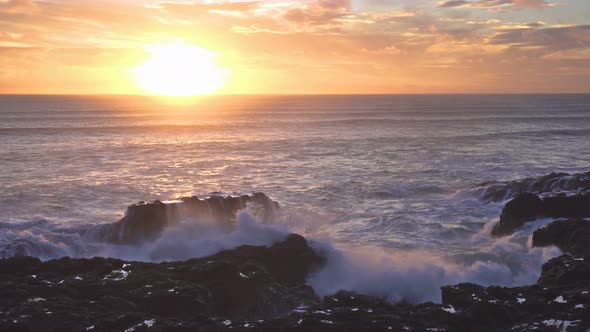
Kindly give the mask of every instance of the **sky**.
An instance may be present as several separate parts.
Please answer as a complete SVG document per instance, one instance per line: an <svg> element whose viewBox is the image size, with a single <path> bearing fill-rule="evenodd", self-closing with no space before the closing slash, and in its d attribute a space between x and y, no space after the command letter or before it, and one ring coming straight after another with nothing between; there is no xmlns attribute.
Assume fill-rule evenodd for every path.
<svg viewBox="0 0 590 332"><path fill-rule="evenodd" d="M258 94L361 93L590 93L590 0L379 0L231 1L129 0L111 1L59 0L0 0L0 93L77 94L136 94L144 92L134 78L133 69L148 59L150 46L171 43L195 45L217 54L215 61L229 73L218 93Z"/></svg>

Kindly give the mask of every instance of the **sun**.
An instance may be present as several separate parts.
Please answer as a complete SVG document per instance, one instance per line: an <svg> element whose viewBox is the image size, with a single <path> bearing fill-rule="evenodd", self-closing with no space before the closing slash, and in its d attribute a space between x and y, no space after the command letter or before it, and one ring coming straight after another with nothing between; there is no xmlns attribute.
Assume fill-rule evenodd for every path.
<svg viewBox="0 0 590 332"><path fill-rule="evenodd" d="M137 81L143 90L151 94L170 96L191 96L214 93L221 88L228 73L225 69L219 67L215 61L217 54L196 46L177 43L172 44L160 44L151 46L147 49L151 55L146 61L133 69Z"/></svg>

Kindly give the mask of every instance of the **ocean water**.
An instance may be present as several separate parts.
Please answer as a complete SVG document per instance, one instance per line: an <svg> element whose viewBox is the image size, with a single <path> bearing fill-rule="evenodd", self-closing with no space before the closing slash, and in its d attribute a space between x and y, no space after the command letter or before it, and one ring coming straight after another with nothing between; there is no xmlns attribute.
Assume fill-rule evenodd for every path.
<svg viewBox="0 0 590 332"><path fill-rule="evenodd" d="M489 228L497 220L504 202L486 202L474 187L483 181L505 181L554 173L590 171L590 95L382 95L374 96L214 96L179 102L127 96L0 96L0 255L7 257L16 243L25 244L28 254L48 259L64 256L87 257L96 255L153 261L154 253L166 247L166 259L184 259L243 244L272 244L279 234L296 231L306 236L315 247L330 257L327 267L311 275L308 282L323 296L341 288L387 296L392 300L437 301L439 285L467 280L484 284L518 285L535 282L542 262L560 252L554 248L529 248L530 228L502 240L489 237ZM246 192L263 191L282 204L282 217L271 225L263 225L244 213L233 234L171 230L154 244L132 248L96 243L82 235L90 226L118 221L128 205L142 200L167 199L212 192Z"/></svg>

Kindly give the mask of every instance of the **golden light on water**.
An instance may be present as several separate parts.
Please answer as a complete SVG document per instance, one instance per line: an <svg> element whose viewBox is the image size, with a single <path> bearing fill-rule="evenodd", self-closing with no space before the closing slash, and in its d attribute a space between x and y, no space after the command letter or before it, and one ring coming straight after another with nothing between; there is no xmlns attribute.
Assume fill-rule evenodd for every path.
<svg viewBox="0 0 590 332"><path fill-rule="evenodd" d="M151 55L145 62L134 68L135 79L144 91L151 94L170 96L193 96L214 93L222 87L228 71L218 66L215 60L218 54L193 45L174 43L154 45L148 48Z"/></svg>

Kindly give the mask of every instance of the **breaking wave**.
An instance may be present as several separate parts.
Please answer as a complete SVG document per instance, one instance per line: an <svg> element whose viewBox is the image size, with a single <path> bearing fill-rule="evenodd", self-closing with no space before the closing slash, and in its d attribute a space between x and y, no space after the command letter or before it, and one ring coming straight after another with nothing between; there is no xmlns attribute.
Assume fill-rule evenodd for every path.
<svg viewBox="0 0 590 332"><path fill-rule="evenodd" d="M562 173L552 173L548 175L536 178L528 178L511 181L490 181L482 183L472 189L461 191L456 195L462 196L469 195L473 195L486 202L501 202L512 198L519 193L526 192L533 193L542 196L549 194L563 193L567 195L590 191L590 172L572 174Z"/></svg>
<svg viewBox="0 0 590 332"><path fill-rule="evenodd" d="M448 254L426 250L404 250L362 246L340 243L323 231L330 222L324 216L293 209L281 208L264 194L246 195L216 195L195 197L173 202L142 203L130 206L125 216L116 223L104 225L81 225L71 229L45 219L22 223L1 223L0 257L28 255L47 260L64 256L79 257L105 256L129 260L160 262L203 257L243 245L269 246L284 239L289 233L295 232L305 236L313 248L327 258L325 265L308 276L308 282L320 296L327 296L342 289L382 297L394 302L440 302L440 286L462 282L471 282L483 285L515 286L536 283L543 262L560 254L557 248L530 248L530 237L534 229L551 220L540 220L508 237L497 239L489 237L489 229L496 220L491 220L481 231L466 238L466 244L473 250L459 254ZM139 229L135 217L141 218L143 223ZM145 222L146 210L152 218ZM133 236L121 235L132 230Z"/></svg>

